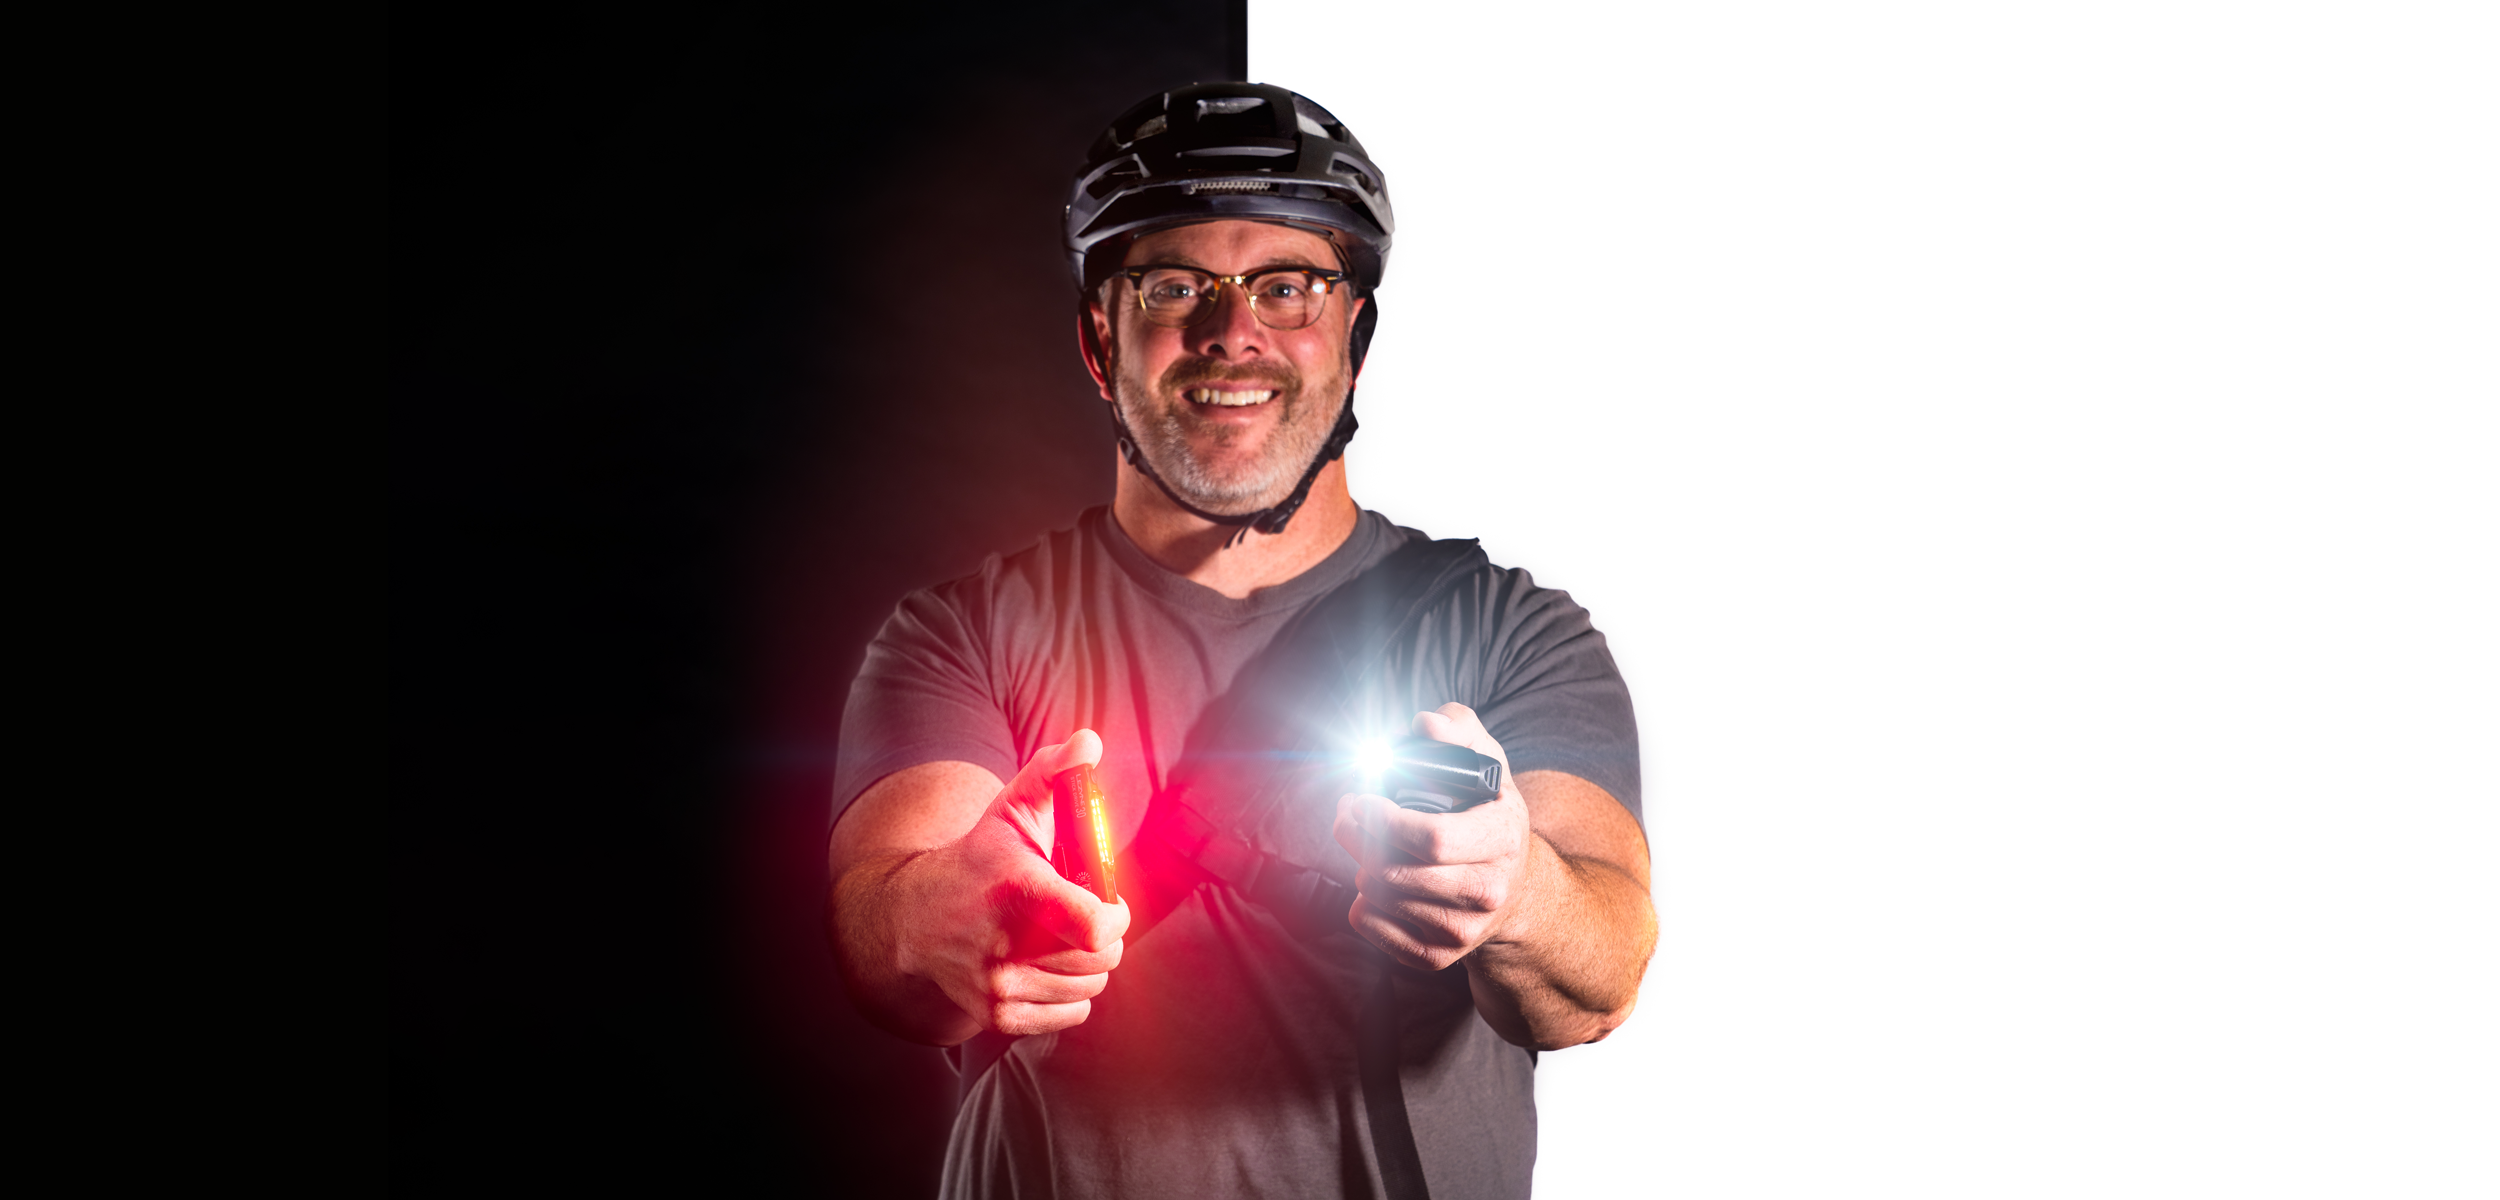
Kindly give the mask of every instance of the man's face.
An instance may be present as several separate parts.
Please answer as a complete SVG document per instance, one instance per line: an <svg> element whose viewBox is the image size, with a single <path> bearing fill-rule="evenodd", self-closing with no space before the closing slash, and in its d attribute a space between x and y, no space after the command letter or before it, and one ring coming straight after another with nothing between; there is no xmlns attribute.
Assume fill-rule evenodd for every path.
<svg viewBox="0 0 2500 1200"><path fill-rule="evenodd" d="M1278 330L1259 323L1239 286L1219 284L1216 308L1186 329L1146 321L1131 280L1115 277L1097 294L1094 321L1108 357L1109 390L1150 465L1174 491L1202 510L1227 514L1252 512L1280 501L1290 492L1335 425L1351 382L1347 338L1356 306L1339 293L1328 296L1318 321L1303 329ZM1327 239L1299 230L1252 221L1215 221L1160 231L1138 239L1124 257L1125 266L1176 265L1231 277L1284 266L1338 270L1340 259Z"/></svg>

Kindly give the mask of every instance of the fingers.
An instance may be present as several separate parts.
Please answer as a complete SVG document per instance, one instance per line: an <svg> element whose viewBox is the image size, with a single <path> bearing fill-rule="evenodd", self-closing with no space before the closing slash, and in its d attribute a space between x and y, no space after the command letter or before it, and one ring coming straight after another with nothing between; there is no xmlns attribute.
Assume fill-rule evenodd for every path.
<svg viewBox="0 0 2500 1200"><path fill-rule="evenodd" d="M1117 969L1124 956L1124 940L1115 940L1102 951L1086 951L1054 942L1050 947L1037 947L1034 954L1017 956L1017 960L1039 971L1062 976L1102 975Z"/></svg>
<svg viewBox="0 0 2500 1200"><path fill-rule="evenodd" d="M1118 941L1130 926L1131 912L1124 900L1105 905L1091 892L1061 878L1044 863L1041 872L1030 872L1018 881L1024 892L1013 905L1027 922L1069 947L1099 953Z"/></svg>
<svg viewBox="0 0 2500 1200"><path fill-rule="evenodd" d="M1348 914L1349 925L1361 936L1406 966L1437 971L1456 963L1472 948L1472 944L1452 937L1446 932L1410 922L1380 906L1367 893L1357 897Z"/></svg>
<svg viewBox="0 0 2500 1200"><path fill-rule="evenodd" d="M1004 1008L1016 1005L1058 1005L1089 1001L1103 991L1110 979L1107 971L1083 975L1064 975L1040 970L1028 963L999 963L990 971L984 992L994 1020Z"/></svg>
<svg viewBox="0 0 2500 1200"><path fill-rule="evenodd" d="M1517 852L1523 833L1524 804L1511 790L1506 782L1502 797L1461 812L1433 814L1410 811L1378 796L1355 794L1341 799L1336 838L1360 864L1379 849L1366 851L1347 838L1349 824L1366 839L1425 864L1452 864L1493 861Z"/></svg>
<svg viewBox="0 0 2500 1200"><path fill-rule="evenodd" d="M1524 803L1512 795L1461 813L1425 814L1404 810L1379 797L1358 794L1341 797L1333 834L1357 863L1358 899L1348 912L1349 924L1362 936L1407 965L1438 971L1463 957L1493 933L1514 898L1527 830Z"/></svg>
<svg viewBox="0 0 2500 1200"><path fill-rule="evenodd" d="M1458 931L1454 936L1469 937L1477 918L1498 913L1511 898L1510 877L1487 865L1394 869L1387 871L1364 870L1357 874L1357 890L1373 899L1374 907L1395 915L1411 924L1441 926Z"/></svg>
<svg viewBox="0 0 2500 1200"><path fill-rule="evenodd" d="M1048 1032L1082 1023L1090 1014L1090 1000L1102 992L1125 954L1122 936L1129 924L1130 910L1124 902L1108 906L1053 875L1043 880L1023 909L1018 931L1009 937L1008 954L985 962L972 1003L956 1000L988 1028L1018 1036ZM1030 919L1048 913L1049 920Z"/></svg>
<svg viewBox="0 0 2500 1200"><path fill-rule="evenodd" d="M997 1032L1015 1037L1032 1036L1054 1032L1081 1024L1090 1016L1090 1000L1081 1000L1072 1003L1051 1005L1021 1004L1004 1005L982 1022L985 1026Z"/></svg>
<svg viewBox="0 0 2500 1200"><path fill-rule="evenodd" d="M1333 834L1358 865L1358 887L1386 903L1405 898L1469 912L1491 912L1507 901L1508 861L1516 856L1508 839L1501 841L1493 854L1438 862L1408 851L1370 832L1364 812L1389 822L1404 817L1431 823L1469 814L1426 815L1406 812L1376 797L1353 795L1342 798Z"/></svg>
<svg viewBox="0 0 2500 1200"><path fill-rule="evenodd" d="M1020 1036L1066 1028L1088 1019L1091 999L1101 993L1124 956L1124 935L1131 913L1126 903L1104 905L1083 889L1062 880L1043 862L1028 859L1029 866L1007 881L991 915L993 934L957 968L960 974L941 984L955 1003L987 1028Z"/></svg>
<svg viewBox="0 0 2500 1200"><path fill-rule="evenodd" d="M1090 1014L1090 1001L1106 988L1110 975L1101 973L1079 976L1061 975L1038 970L1027 964L997 963L960 994L949 993L953 1001L986 1029L1018 1036L1048 1032L1082 1023Z"/></svg>
<svg viewBox="0 0 2500 1200"><path fill-rule="evenodd" d="M1067 906L1057 888L1039 902L1039 910L1062 914L1058 929L1045 928L1042 922L1023 921L1018 935L1009 937L1008 954L985 961L969 996L955 996L955 1001L987 1028L1016 1037L1049 1032L1078 1025L1090 1017L1090 1001L1104 990L1125 953L1121 935L1128 926L1130 913L1126 904L1102 905L1089 894L1053 877L1048 882L1076 892L1076 904ZM1070 915L1077 904L1096 910L1073 924L1085 941L1069 939Z"/></svg>
<svg viewBox="0 0 2500 1200"><path fill-rule="evenodd" d="M1409 965L1437 971L1463 958L1495 932L1508 894L1507 877L1487 867L1432 868L1436 875L1428 879L1411 878L1400 886L1392 886L1368 870L1358 876L1358 897L1347 916L1355 932Z"/></svg>
<svg viewBox="0 0 2500 1200"><path fill-rule="evenodd" d="M1365 845L1366 833L1356 812L1356 805L1362 801L1379 798L1358 794L1348 794L1340 797L1332 828L1332 837L1357 863L1361 863L1366 853Z"/></svg>

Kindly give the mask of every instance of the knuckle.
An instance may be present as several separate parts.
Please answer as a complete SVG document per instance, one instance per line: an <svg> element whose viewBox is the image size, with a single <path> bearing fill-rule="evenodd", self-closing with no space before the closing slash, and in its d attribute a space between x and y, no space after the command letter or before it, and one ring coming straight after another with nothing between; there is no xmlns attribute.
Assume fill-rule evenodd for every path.
<svg viewBox="0 0 2500 1200"><path fill-rule="evenodd" d="M1448 950L1430 946L1418 946L1399 955L1407 965L1422 969L1436 972L1444 969L1456 961L1457 956Z"/></svg>
<svg viewBox="0 0 2500 1200"><path fill-rule="evenodd" d="M1012 993L1016 979L1016 972L1010 964L995 963L981 971L977 980L977 985L982 995L993 1004L1006 1003L1005 998Z"/></svg>
<svg viewBox="0 0 2500 1200"><path fill-rule="evenodd" d="M1507 899L1507 886L1503 880L1478 878L1470 881L1462 890L1463 906L1475 912L1487 913L1499 910Z"/></svg>
<svg viewBox="0 0 2500 1200"><path fill-rule="evenodd" d="M1449 910L1435 906L1419 903L1404 905L1399 915L1415 930L1415 940L1419 946L1427 946L1453 943L1459 940L1458 924Z"/></svg>

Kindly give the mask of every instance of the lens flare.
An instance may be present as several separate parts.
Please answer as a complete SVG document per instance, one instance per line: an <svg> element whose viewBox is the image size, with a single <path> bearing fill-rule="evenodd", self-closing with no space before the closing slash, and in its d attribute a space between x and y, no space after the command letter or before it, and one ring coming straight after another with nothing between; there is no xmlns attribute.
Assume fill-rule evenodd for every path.
<svg viewBox="0 0 2500 1200"><path fill-rule="evenodd" d="M1386 773L1392 764L1391 744L1384 738L1373 738L1360 743L1356 753L1355 763L1359 771L1368 778L1376 778Z"/></svg>

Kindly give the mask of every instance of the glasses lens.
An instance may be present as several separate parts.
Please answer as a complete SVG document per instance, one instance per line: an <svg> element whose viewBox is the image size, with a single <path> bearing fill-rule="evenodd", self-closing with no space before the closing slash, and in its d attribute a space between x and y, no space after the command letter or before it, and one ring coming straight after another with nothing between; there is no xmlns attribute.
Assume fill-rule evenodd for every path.
<svg viewBox="0 0 2500 1200"><path fill-rule="evenodd" d="M1308 271L1286 270L1265 273L1251 278L1247 285L1257 314L1264 323L1277 329L1297 329L1306 327L1316 320L1325 302L1326 282Z"/></svg>
<svg viewBox="0 0 2500 1200"><path fill-rule="evenodd" d="M1158 324L1179 327L1193 323L1212 302L1215 280L1205 273L1177 268L1157 268L1146 272L1137 280L1141 304L1148 319Z"/></svg>

